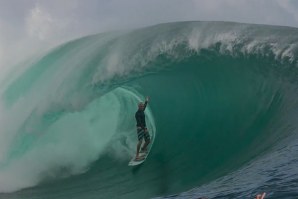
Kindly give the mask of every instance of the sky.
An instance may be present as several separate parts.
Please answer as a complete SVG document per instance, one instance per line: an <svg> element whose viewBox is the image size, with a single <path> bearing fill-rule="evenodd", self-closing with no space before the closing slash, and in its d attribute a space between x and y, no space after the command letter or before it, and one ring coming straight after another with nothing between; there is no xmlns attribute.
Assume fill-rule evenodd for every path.
<svg viewBox="0 0 298 199"><path fill-rule="evenodd" d="M54 46L69 40L91 34L108 31L116 30L137 28L161 23L179 21L229 21L247 23L277 25L298 27L298 0L0 0L0 70L6 68L10 65L14 64L17 60L21 60L37 52L48 49Z"/></svg>

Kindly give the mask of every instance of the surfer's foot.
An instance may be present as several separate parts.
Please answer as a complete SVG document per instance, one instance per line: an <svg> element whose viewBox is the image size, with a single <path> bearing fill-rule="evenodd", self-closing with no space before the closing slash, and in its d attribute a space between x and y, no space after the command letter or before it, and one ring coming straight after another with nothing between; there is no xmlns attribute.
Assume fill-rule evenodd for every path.
<svg viewBox="0 0 298 199"><path fill-rule="evenodd" d="M137 156L136 158L135 156L135 161L139 161L144 159L144 157Z"/></svg>

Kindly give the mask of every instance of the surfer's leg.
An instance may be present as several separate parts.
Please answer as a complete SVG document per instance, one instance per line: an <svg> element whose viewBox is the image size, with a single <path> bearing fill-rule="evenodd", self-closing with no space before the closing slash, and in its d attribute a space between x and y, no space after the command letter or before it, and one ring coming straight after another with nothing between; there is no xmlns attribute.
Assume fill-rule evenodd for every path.
<svg viewBox="0 0 298 199"><path fill-rule="evenodd" d="M147 149L147 147L150 143L150 136L147 129L146 130L144 134L145 143L142 148L142 151L146 151Z"/></svg>
<svg viewBox="0 0 298 199"><path fill-rule="evenodd" d="M142 142L143 141L139 141L137 145L136 159L139 158L139 153Z"/></svg>
<svg viewBox="0 0 298 199"><path fill-rule="evenodd" d="M142 141L144 137L144 130L139 128L137 129L138 141L136 155L136 159L139 158L139 153L142 143Z"/></svg>

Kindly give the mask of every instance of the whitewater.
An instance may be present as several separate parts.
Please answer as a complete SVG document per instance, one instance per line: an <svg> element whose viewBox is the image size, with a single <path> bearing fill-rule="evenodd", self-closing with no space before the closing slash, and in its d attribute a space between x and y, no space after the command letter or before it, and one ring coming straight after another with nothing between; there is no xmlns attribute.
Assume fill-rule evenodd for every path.
<svg viewBox="0 0 298 199"><path fill-rule="evenodd" d="M298 133L297 128L298 108L297 91L298 29L289 27L245 24L225 22L194 22L167 23L133 30L102 33L88 36L64 43L45 53L14 66L14 70L1 79L0 94L0 198L37 199L96 198L253 198L257 193L266 192L268 198L298 198ZM135 153L137 140L134 115L139 101L144 101L146 96L150 96L150 102L145 112L148 129L156 135L152 149L145 163L137 167L127 167L128 162Z"/></svg>

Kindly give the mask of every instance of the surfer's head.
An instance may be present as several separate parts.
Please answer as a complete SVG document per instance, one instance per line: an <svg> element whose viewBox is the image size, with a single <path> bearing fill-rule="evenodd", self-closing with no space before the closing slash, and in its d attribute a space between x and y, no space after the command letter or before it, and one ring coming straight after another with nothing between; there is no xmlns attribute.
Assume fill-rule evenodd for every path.
<svg viewBox="0 0 298 199"><path fill-rule="evenodd" d="M141 110L145 109L144 108L144 104L145 103L141 102L138 104L138 108Z"/></svg>

